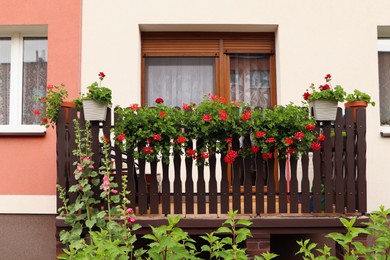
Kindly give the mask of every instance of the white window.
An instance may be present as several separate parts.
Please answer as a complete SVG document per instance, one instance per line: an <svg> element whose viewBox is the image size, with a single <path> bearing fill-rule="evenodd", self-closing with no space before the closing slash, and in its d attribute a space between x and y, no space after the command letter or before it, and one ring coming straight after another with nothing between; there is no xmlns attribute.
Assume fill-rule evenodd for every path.
<svg viewBox="0 0 390 260"><path fill-rule="evenodd" d="M39 116L34 115L34 109L42 109L42 105L37 101L37 97L45 96L46 92L47 78L47 56L48 50L47 37L43 37L39 35L33 34L14 33L12 34L0 34L0 133L43 133L46 129L40 125L40 120Z"/></svg>

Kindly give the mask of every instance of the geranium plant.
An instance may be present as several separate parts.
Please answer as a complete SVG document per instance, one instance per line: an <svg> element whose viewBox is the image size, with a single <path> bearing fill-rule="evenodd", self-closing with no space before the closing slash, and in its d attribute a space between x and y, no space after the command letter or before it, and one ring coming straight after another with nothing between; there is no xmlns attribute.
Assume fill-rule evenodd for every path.
<svg viewBox="0 0 390 260"><path fill-rule="evenodd" d="M59 85L48 85L47 88L46 95L43 97L38 97L36 98L39 102L44 104L44 108L42 111L39 109L34 109L34 113L36 116L40 116L41 120L41 125L44 125L47 129L49 126L54 127L57 120L60 107L63 102L68 96L68 92L65 88L64 84Z"/></svg>
<svg viewBox="0 0 390 260"><path fill-rule="evenodd" d="M339 85L337 85L333 88L330 82L332 81L331 76L332 75L328 74L325 77L326 83L323 85L318 86L318 90L314 84L313 84L309 87L303 95L304 100L309 103L314 100L332 100L340 102L343 102L345 98L346 93L343 88Z"/></svg>
<svg viewBox="0 0 390 260"><path fill-rule="evenodd" d="M107 105L111 105L112 99L112 90L107 87L102 86L102 83L103 79L107 76L102 72L98 73L99 78L99 82L95 82L91 84L91 85L87 87L88 91L87 93L83 95L83 100L93 100L99 102L100 104Z"/></svg>
<svg viewBox="0 0 390 260"><path fill-rule="evenodd" d="M356 89L355 89L353 93L349 93L346 97L345 100L348 102L363 101L370 105L375 106L375 102L373 101L371 101L371 96L366 93L360 91Z"/></svg>

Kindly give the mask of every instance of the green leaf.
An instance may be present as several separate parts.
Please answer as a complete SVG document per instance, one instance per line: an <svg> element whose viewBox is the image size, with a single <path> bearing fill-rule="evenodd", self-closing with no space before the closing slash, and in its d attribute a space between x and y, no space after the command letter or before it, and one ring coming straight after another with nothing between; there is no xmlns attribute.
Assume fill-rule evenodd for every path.
<svg viewBox="0 0 390 260"><path fill-rule="evenodd" d="M227 233L231 234L232 232L232 230L230 228L226 227L219 227L216 232L217 233Z"/></svg>
<svg viewBox="0 0 390 260"><path fill-rule="evenodd" d="M241 219L237 221L236 224L237 225L241 225L248 226L252 225L252 222L249 220L243 219Z"/></svg>
<svg viewBox="0 0 390 260"><path fill-rule="evenodd" d="M91 229L96 223L96 219L89 219L91 220L87 220L86 223L86 227L90 228Z"/></svg>

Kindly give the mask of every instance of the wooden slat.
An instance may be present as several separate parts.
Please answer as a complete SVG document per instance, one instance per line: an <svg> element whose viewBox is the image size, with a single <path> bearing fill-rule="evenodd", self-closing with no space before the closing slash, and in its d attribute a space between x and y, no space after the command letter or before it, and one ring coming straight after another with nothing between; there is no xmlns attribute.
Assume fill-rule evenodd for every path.
<svg viewBox="0 0 390 260"><path fill-rule="evenodd" d="M244 177L243 181L244 187L244 213L251 213L253 212L252 205L252 161L252 155L247 155L244 159L244 164L243 171ZM249 134L245 136L245 143L247 144L251 144L250 136Z"/></svg>
<svg viewBox="0 0 390 260"><path fill-rule="evenodd" d="M147 208L148 208L147 204L148 196L147 191L147 187L145 173L146 160L144 159L138 159L138 164L139 170L137 182L138 184L138 195L139 212L141 215L147 213Z"/></svg>
<svg viewBox="0 0 390 260"><path fill-rule="evenodd" d="M281 157L279 157L279 171L280 175L279 180L279 212L282 213L287 213L287 192L286 173L286 159Z"/></svg>
<svg viewBox="0 0 390 260"><path fill-rule="evenodd" d="M273 157L271 158L266 160L267 166L267 170L268 174L267 179L267 213L274 213L276 212L275 199L276 193L275 182L278 180L275 180L274 172L275 158Z"/></svg>
<svg viewBox="0 0 390 260"><path fill-rule="evenodd" d="M170 214L170 190L169 171L169 164L162 163L163 172L162 185L162 213L166 215L169 214ZM161 160L164 161L164 158Z"/></svg>
<svg viewBox="0 0 390 260"><path fill-rule="evenodd" d="M238 213L242 212L241 211L241 198L240 200L241 195L240 186L241 186L240 169L240 161L242 161L242 157L238 156L234 162L233 164L232 177L232 185L233 183L232 192L233 206L233 210L238 210ZM239 141L239 137L234 137L232 141L232 149L236 151L238 151L240 147Z"/></svg>
<svg viewBox="0 0 390 260"><path fill-rule="evenodd" d="M366 110L362 108L358 108L357 111L356 121L357 133L357 181L357 208L358 212L364 213L367 212L367 191L366 168Z"/></svg>
<svg viewBox="0 0 390 260"><path fill-rule="evenodd" d="M301 158L302 171L301 190L301 209L303 213L309 213L310 211L310 184L308 174L309 163L309 159L308 154L304 154Z"/></svg>
<svg viewBox="0 0 390 260"><path fill-rule="evenodd" d="M204 169L204 165L198 165L198 171L197 190L197 196L198 210L198 214L202 214L206 213L206 199L205 188ZM203 147L203 140L197 140L196 145L196 149L197 147L198 154L200 154L200 152Z"/></svg>
<svg viewBox="0 0 390 260"><path fill-rule="evenodd" d="M157 172L157 161L154 161L150 163L151 173L149 186L150 206L150 212L153 214L158 214L159 212L159 205L158 207L159 201L158 187Z"/></svg>
<svg viewBox="0 0 390 260"><path fill-rule="evenodd" d="M221 180L221 184L220 182L221 188L221 214L227 214L227 213L229 210L229 191L228 172L228 167L231 167L231 165L224 162L223 158L226 156L226 153L222 153L221 156L221 175L222 173Z"/></svg>
<svg viewBox="0 0 390 260"><path fill-rule="evenodd" d="M290 213L298 213L298 188L297 169L297 160L295 157L291 156L290 161L290 170L291 174L290 185Z"/></svg>
<svg viewBox="0 0 390 260"><path fill-rule="evenodd" d="M192 174L193 164L193 159L189 157L185 159L186 169L185 193L186 209L186 213L189 214L193 214L194 212L194 186ZM193 143L192 141L193 140L189 141L187 145L187 149L193 149Z"/></svg>
<svg viewBox="0 0 390 260"><path fill-rule="evenodd" d="M265 196L264 189L264 177L266 176L264 161L262 157L261 153L256 153L255 161L256 163L256 178L255 182L256 190L256 212L258 215L264 213L264 194Z"/></svg>
<svg viewBox="0 0 390 260"><path fill-rule="evenodd" d="M128 166L127 172L128 188L130 192L128 199L130 200L130 207L135 208L137 204L138 200L138 192L136 188L136 173L134 157L133 153L133 149L131 149L126 152L127 158L126 163L127 161L127 168Z"/></svg>
<svg viewBox="0 0 390 260"><path fill-rule="evenodd" d="M217 208L218 204L217 197L217 189L216 170L216 156L214 152L211 156L210 154L209 163L210 176L209 181L209 213L217 213Z"/></svg>
<svg viewBox="0 0 390 260"><path fill-rule="evenodd" d="M330 213L333 212L333 180L332 182L333 176L333 167L332 163L333 155L332 148L331 131L332 127L331 122L327 121L328 122L324 122L323 129L323 133L325 137L325 139L323 143L324 148L323 150L324 172L325 177L324 184L325 209L324 209L326 213Z"/></svg>
<svg viewBox="0 0 390 260"><path fill-rule="evenodd" d="M123 163L122 152L120 147L115 141L114 143L114 150L115 154L114 158L115 162L115 176L117 181L118 185L117 189L120 194L122 191L122 185L119 185L122 183L123 169ZM114 122L117 122L119 119L120 121L118 114L114 114Z"/></svg>
<svg viewBox="0 0 390 260"><path fill-rule="evenodd" d="M321 158L321 150L315 150L317 151L313 151L313 166L314 170L312 194L312 211L316 213L318 213L322 211L321 207L322 193L322 185ZM317 125L315 131L319 133L319 124L317 121Z"/></svg>
<svg viewBox="0 0 390 260"><path fill-rule="evenodd" d="M347 212L350 213L355 211L356 205L355 180L356 176L355 171L355 124L353 120L353 112L352 108L345 109L346 131L347 138L346 143L346 180L347 186L346 184L347 200Z"/></svg>
<svg viewBox="0 0 390 260"><path fill-rule="evenodd" d="M338 108L334 131L335 133L334 141L335 159L335 188L336 206L335 210L339 213L344 213L345 201L344 176L343 172L344 144L344 140L343 133L345 126L345 120L342 114L343 112L341 108Z"/></svg>
<svg viewBox="0 0 390 260"><path fill-rule="evenodd" d="M102 156L100 153L100 147L99 134L100 130L98 121L91 121L91 129L90 127L91 133L91 148L93 155L92 154L92 159L94 163L94 168L97 172L101 164L101 160ZM92 190L94 193L94 197L97 201L101 200L100 196L101 190L99 184L98 186L94 186L93 185ZM102 180L102 176L98 176L100 177ZM104 203L103 200L102 203Z"/></svg>
<svg viewBox="0 0 390 260"><path fill-rule="evenodd" d="M176 151L174 155L174 161L173 159L174 165L174 183L173 181L174 189L174 196L173 194L174 202L174 213L177 214L181 214L182 212L182 190L181 173L180 169L181 165L181 159L180 152Z"/></svg>

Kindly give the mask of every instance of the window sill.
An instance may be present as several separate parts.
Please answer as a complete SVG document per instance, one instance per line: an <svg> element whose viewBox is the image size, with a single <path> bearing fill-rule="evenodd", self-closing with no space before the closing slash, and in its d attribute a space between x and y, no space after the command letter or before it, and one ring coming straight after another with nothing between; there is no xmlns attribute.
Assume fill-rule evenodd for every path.
<svg viewBox="0 0 390 260"><path fill-rule="evenodd" d="M388 125L382 125L381 127L381 131L380 133L382 137L390 137L390 126Z"/></svg>
<svg viewBox="0 0 390 260"><path fill-rule="evenodd" d="M46 132L46 128L44 126L36 125L30 125L18 126L0 125L0 136L45 136Z"/></svg>

